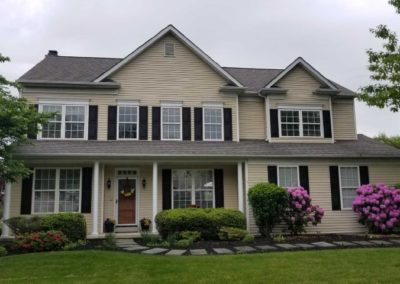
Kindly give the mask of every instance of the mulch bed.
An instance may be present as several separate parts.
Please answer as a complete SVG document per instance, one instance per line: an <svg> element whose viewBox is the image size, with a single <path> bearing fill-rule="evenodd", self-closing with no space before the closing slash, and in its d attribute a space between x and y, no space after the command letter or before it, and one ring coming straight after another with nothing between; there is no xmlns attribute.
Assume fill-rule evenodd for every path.
<svg viewBox="0 0 400 284"><path fill-rule="evenodd" d="M280 243L287 243L291 244L298 243L304 243L306 244L316 242L330 242L345 241L349 242L356 241L381 240L394 239L400 239L400 234L382 235L360 235L338 234L306 234L308 235L292 236L284 236L284 240L277 242L273 240L262 237L256 237L253 242L233 241L201 241L194 243L186 249L205 249L208 251L212 251L213 248L225 248L233 250L236 246L253 246L272 245ZM136 238L134 241L141 245L146 246L146 245L141 238ZM183 249L178 247L170 247L170 249Z"/></svg>

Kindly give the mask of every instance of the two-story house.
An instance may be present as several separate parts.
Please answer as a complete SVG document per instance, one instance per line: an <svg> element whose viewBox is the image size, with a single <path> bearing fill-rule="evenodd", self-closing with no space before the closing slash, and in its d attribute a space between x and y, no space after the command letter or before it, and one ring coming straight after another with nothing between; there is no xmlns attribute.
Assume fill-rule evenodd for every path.
<svg viewBox="0 0 400 284"><path fill-rule="evenodd" d="M356 190L361 184L384 182L390 184L400 182L400 151L362 135L357 135L354 108L355 93L326 78L301 57L297 59L284 69L264 69L221 67L171 24L124 58L106 58L61 56L55 51L49 51L45 58L17 80L23 86L19 93L41 112L57 112L56 116L45 125L29 145L20 147L17 154L33 171L32 176L6 186L5 217L24 215L49 214L59 212L83 212L88 224L88 237L99 237L103 236L103 222L108 218L117 220L117 232L137 232L140 218L153 218L161 210L196 205L203 208L218 207L238 209L246 214L248 230L258 233L247 199L247 192L255 183L270 181L283 187L304 186L310 193L314 202L327 210L322 224L315 228L309 228L309 232L334 233L349 233L364 232L365 228L358 224L355 214L351 209ZM6 237L11 233L5 227L2 237Z"/></svg>

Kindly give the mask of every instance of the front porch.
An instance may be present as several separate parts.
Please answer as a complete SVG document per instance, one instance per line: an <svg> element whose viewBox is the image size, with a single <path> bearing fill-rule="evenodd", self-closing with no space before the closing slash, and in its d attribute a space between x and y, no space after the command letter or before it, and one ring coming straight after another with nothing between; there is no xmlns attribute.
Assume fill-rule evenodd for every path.
<svg viewBox="0 0 400 284"><path fill-rule="evenodd" d="M170 159L154 160L109 159L91 161L66 160L61 163L57 160L35 161L30 161L29 166L35 169L58 169L57 179L62 169L79 168L82 172L88 168L92 168L91 177L92 189L89 196L85 193L84 178L81 174L79 201L79 211L84 214L87 224L87 234L90 239L104 238L105 234L103 223L108 219L115 221L117 238L131 238L140 236L140 219L145 218L152 220L151 233L157 233L154 220L157 213L165 209L186 207L196 205L200 207L222 207L236 209L245 212L246 206L245 190L246 186L246 165L244 161L199 159L193 160L174 160ZM4 218L19 216L26 201L23 201L24 181L19 181L12 184L7 184L4 211ZM29 215L50 214L54 212L40 213L36 212L35 174L33 174L31 188L31 210ZM9 237L11 233L4 224L2 234L3 238ZM55 212L63 212L59 208L61 200L54 202ZM57 187L55 198L59 198L59 181L56 181ZM90 200L89 210L83 203L85 198Z"/></svg>

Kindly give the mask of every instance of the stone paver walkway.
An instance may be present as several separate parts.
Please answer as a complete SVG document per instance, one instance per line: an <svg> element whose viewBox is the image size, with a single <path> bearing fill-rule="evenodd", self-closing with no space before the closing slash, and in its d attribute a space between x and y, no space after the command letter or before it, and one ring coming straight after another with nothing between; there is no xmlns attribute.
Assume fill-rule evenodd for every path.
<svg viewBox="0 0 400 284"><path fill-rule="evenodd" d="M214 248L209 252L205 249L170 249L158 247L151 248L137 244L133 239L118 239L116 242L117 246L123 250L133 252L140 252L149 255L166 255L170 256L193 255L197 255L197 256L210 254L225 255L239 253L264 252L299 250L305 250L320 249L356 247L386 246L400 246L400 239L379 240L361 241L346 241L324 242L324 241L309 243L278 243L271 245L247 245L234 247L233 249L225 248Z"/></svg>

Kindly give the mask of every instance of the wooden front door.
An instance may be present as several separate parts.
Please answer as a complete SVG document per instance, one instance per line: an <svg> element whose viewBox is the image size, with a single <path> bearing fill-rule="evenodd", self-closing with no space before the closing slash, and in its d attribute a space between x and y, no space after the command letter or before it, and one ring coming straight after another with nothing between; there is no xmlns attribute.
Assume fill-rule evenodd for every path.
<svg viewBox="0 0 400 284"><path fill-rule="evenodd" d="M118 179L118 224L135 224L136 222L136 178L126 178L124 179Z"/></svg>

